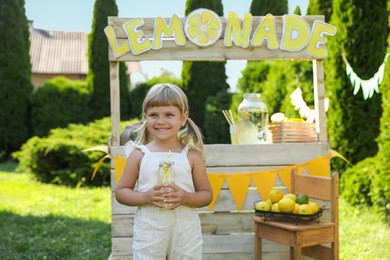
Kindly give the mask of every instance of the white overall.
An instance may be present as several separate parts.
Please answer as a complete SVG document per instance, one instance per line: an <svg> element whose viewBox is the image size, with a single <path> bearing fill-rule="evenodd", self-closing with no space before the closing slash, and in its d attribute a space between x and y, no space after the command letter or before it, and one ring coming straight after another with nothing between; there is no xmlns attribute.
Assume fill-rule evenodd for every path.
<svg viewBox="0 0 390 260"><path fill-rule="evenodd" d="M175 209L171 210L160 209L153 206L141 206L136 209L134 227L133 256L135 260L158 260L156 259L166 260L168 255L168 260L202 259L202 245L203 241L202 237L200 220L198 214L195 209L185 206L180 206ZM140 167L137 188L138 191L146 191L150 189L158 183L158 173L160 161L168 160L168 152L150 152L146 146L135 146L133 142L128 142L125 146L125 152L127 156L136 148L140 149L144 154ZM194 192L193 182L190 164L187 155L188 149L185 147L181 153L170 153L170 160L174 162L172 166L175 184L188 192Z"/></svg>

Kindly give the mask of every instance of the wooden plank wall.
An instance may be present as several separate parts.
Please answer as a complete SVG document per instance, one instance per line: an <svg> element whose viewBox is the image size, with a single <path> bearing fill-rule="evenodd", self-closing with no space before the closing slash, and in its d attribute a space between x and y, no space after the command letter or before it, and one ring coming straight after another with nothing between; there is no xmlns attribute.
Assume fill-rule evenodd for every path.
<svg viewBox="0 0 390 260"><path fill-rule="evenodd" d="M224 183L212 212L208 207L198 209L201 220L204 243L203 248L203 259L254 259L254 225L252 219L254 215L253 203L261 198L253 184L251 183L241 211L237 211L234 201L226 184ZM303 163L329 153L329 145L326 141L321 143L299 143L256 145L206 145L207 169L209 173L217 173L227 174L270 169L295 164ZM112 251L110 259L132 259L132 249L133 227L135 208L122 205L115 200L115 175L113 165L112 170ZM262 259L287 259L289 254L289 247L268 241L264 241L263 248L264 254ZM110 150L111 156L117 155L124 156L123 146L111 146ZM274 186L280 187L284 186L278 178Z"/></svg>

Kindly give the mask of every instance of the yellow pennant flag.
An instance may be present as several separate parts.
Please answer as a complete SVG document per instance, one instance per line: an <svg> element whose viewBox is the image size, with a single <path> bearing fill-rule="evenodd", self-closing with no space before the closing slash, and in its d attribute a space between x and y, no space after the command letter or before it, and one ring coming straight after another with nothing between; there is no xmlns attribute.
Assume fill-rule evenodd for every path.
<svg viewBox="0 0 390 260"><path fill-rule="evenodd" d="M277 169L277 173L283 183L286 187L289 192L291 192L291 173L292 169L296 167L297 166L289 166L285 167Z"/></svg>
<svg viewBox="0 0 390 260"><path fill-rule="evenodd" d="M271 191L275 184L276 178L276 171L272 170L264 170L266 171L261 171L249 174L248 174L251 178L253 183L254 183L258 190L259 194L263 200L267 200L269 195L270 190Z"/></svg>
<svg viewBox="0 0 390 260"><path fill-rule="evenodd" d="M115 173L115 177L116 185L119 181L119 180L123 173L125 166L126 162L126 158L125 157L117 156L118 155L114 156L114 163Z"/></svg>
<svg viewBox="0 0 390 260"><path fill-rule="evenodd" d="M109 155L105 155L105 156L99 159L94 169L93 173L91 177L91 180L93 180L98 170L103 162L106 158L110 158L110 156Z"/></svg>
<svg viewBox="0 0 390 260"><path fill-rule="evenodd" d="M310 175L327 176L331 175L330 174L330 158L329 154L327 154L307 162L303 164L303 167L308 171Z"/></svg>
<svg viewBox="0 0 390 260"><path fill-rule="evenodd" d="M351 166L353 166L346 158L336 151L331 149L330 152L330 154L331 158L338 157L345 161L346 162Z"/></svg>
<svg viewBox="0 0 390 260"><path fill-rule="evenodd" d="M250 177L248 175L244 174L226 174L225 178L230 189L231 194L236 204L238 210L241 210L244 201L247 193L250 181Z"/></svg>
<svg viewBox="0 0 390 260"><path fill-rule="evenodd" d="M218 197L219 193L224 181L224 175L222 174L209 173L208 176L211 186L212 186L213 196L211 203L209 205L209 209L211 212L213 208Z"/></svg>

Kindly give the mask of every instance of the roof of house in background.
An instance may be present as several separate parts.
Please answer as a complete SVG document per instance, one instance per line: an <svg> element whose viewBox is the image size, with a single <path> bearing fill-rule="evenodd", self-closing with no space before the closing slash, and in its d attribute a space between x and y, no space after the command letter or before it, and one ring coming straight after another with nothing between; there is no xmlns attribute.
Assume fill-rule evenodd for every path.
<svg viewBox="0 0 390 260"><path fill-rule="evenodd" d="M30 55L32 66L32 73L41 74L60 74L64 75L87 74L88 70L88 59L87 55L88 51L88 33L82 32L53 31L33 28L31 20L30 23ZM126 62L129 76L133 72L138 72L143 73L139 62Z"/></svg>
<svg viewBox="0 0 390 260"><path fill-rule="evenodd" d="M83 32L50 31L41 29L30 28L30 40L31 44L30 49L30 54L32 66L32 73L53 74L87 74L88 70L88 59L87 55L88 45L88 34Z"/></svg>

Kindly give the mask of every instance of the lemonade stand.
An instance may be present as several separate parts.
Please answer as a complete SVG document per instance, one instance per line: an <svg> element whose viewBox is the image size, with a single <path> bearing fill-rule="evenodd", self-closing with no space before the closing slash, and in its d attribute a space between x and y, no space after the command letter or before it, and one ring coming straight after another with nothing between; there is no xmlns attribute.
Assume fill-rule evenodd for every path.
<svg viewBox="0 0 390 260"><path fill-rule="evenodd" d="M109 53L110 70L112 135L110 139L109 148L112 160L111 180L112 196L112 248L110 259L132 259L133 224L135 208L121 205L115 199L116 174L121 174L124 157L124 148L121 142L119 100L119 62L126 61L168 60L209 61L242 60L264 60L268 59L291 60L311 60L313 65L313 79L315 102L315 124L316 140L309 142L289 142L233 145L225 144L214 144L206 145L207 169L214 195L212 202L208 207L198 209L202 224L203 240L203 259L254 259L254 227L252 219L254 215L253 202L267 198L270 191L275 185L285 192L289 190L291 169L296 168L312 174L329 175L329 167L330 149L327 136L324 103L324 77L323 60L327 55L325 35L332 36L337 32L334 27L324 22L324 16L300 16L294 15L274 16L270 14L256 17L248 13L241 17L231 11L227 17L219 17L212 11L205 9L197 9L185 18L180 18L175 14L168 18L129 18L109 17L105 33L110 46ZM263 251L271 260L288 256L288 247L268 242L263 245Z"/></svg>

